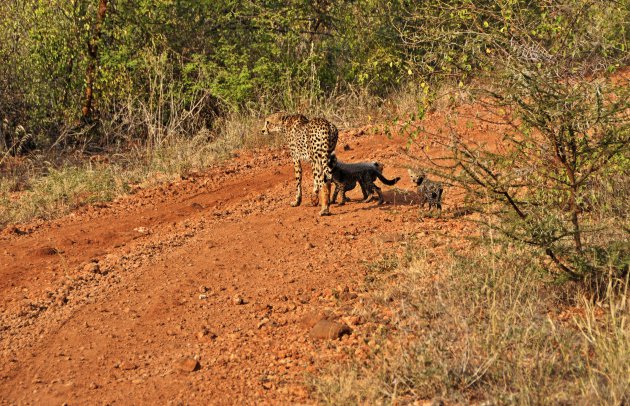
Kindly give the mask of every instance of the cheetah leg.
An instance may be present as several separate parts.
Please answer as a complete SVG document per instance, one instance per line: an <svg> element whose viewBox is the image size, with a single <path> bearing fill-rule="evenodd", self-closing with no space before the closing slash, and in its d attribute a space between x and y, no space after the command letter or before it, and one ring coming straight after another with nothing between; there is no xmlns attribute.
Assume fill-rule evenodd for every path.
<svg viewBox="0 0 630 406"><path fill-rule="evenodd" d="M327 180L321 189L321 194L320 198L321 204L320 216L325 216L330 215L329 206L329 201L331 186L331 182Z"/></svg>
<svg viewBox="0 0 630 406"><path fill-rule="evenodd" d="M314 188L314 190L313 194L311 198L311 206L315 207L319 205L319 200L320 202L319 196L321 189L322 188Z"/></svg>
<svg viewBox="0 0 630 406"><path fill-rule="evenodd" d="M321 179L323 176L321 169L317 164L313 164L313 179L314 183L313 190L313 194L311 200L312 207L316 207L319 203L319 196L322 182Z"/></svg>
<svg viewBox="0 0 630 406"><path fill-rule="evenodd" d="M295 201L291 203L291 207L296 207L301 204L302 196L302 189L301 185L302 177L302 169L301 164L299 160L294 160L294 169L296 185L296 194Z"/></svg>

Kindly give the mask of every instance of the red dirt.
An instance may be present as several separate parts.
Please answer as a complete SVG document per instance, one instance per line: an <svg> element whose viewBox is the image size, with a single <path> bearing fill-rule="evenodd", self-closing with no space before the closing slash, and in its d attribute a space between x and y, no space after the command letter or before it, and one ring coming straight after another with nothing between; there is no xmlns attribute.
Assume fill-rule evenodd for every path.
<svg viewBox="0 0 630 406"><path fill-rule="evenodd" d="M364 344L360 318L352 315L352 303L358 299L368 263L396 250L404 250L404 242L416 235L429 248L439 245L441 234L464 234L470 226L449 216L455 206L446 198L443 217L420 220L411 195L385 187L387 204L380 206L354 201L344 206L331 205L332 217L318 217L318 207L291 208L293 193L292 166L285 151L267 150L246 154L178 182L146 190L99 207L86 207L56 221L7 228L0 235L0 398L4 403L79 403L126 404L175 402L196 404L273 403L312 403L304 384L305 376L328 362L344 360L346 348ZM406 140L358 132L341 134L337 154L344 160L378 160L384 163L386 176L403 178L396 187L413 190L404 166L409 162L401 152ZM315 340L300 320L309 312L327 310L355 331L339 340ZM311 188L307 168L305 183L306 202ZM348 195L356 199L361 194L355 190Z"/></svg>

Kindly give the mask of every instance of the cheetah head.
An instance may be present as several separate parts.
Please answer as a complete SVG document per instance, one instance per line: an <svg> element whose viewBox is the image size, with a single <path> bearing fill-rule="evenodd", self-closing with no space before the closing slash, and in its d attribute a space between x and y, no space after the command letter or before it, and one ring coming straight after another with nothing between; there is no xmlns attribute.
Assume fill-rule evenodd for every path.
<svg viewBox="0 0 630 406"><path fill-rule="evenodd" d="M283 113L275 113L265 118L264 125L262 129L262 134L267 135L271 133L276 133L282 130L283 121L285 114Z"/></svg>
<svg viewBox="0 0 630 406"><path fill-rule="evenodd" d="M417 185L421 185L424 180L425 180L426 176L426 174L421 171L417 170L408 169L408 172L410 176L412 182L416 184Z"/></svg>

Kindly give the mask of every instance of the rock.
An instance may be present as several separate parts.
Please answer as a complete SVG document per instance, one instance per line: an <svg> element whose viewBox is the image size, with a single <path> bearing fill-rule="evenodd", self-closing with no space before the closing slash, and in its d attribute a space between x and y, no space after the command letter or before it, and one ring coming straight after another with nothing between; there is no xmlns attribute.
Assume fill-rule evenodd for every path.
<svg viewBox="0 0 630 406"><path fill-rule="evenodd" d="M124 370L134 370L138 368L138 365L132 362L127 361L123 361L120 365L120 368Z"/></svg>
<svg viewBox="0 0 630 406"><path fill-rule="evenodd" d="M352 149L349 144L345 144L343 148L344 151L348 151Z"/></svg>
<svg viewBox="0 0 630 406"><path fill-rule="evenodd" d="M314 311L305 314L300 320L299 322L302 327L306 329L310 329L314 326L320 321L329 319L329 315L327 312L319 311Z"/></svg>
<svg viewBox="0 0 630 406"><path fill-rule="evenodd" d="M62 306L66 304L68 300L66 296L64 295L59 295L55 300L55 304L58 306Z"/></svg>
<svg viewBox="0 0 630 406"><path fill-rule="evenodd" d="M345 291L339 294L339 299L343 301L346 301L355 299L359 296L356 293L348 292Z"/></svg>
<svg viewBox="0 0 630 406"><path fill-rule="evenodd" d="M150 234L150 229L149 229L146 227L141 226L133 229L135 231L140 234L145 235Z"/></svg>
<svg viewBox="0 0 630 406"><path fill-rule="evenodd" d="M311 337L318 339L338 339L347 334L351 334L351 328L345 324L331 321L327 320L321 320L312 327L309 333Z"/></svg>
<svg viewBox="0 0 630 406"><path fill-rule="evenodd" d="M209 339L213 340L217 338L217 336L215 333L204 327L197 333L197 337L200 339L201 339L207 336Z"/></svg>
<svg viewBox="0 0 630 406"><path fill-rule="evenodd" d="M181 360L177 363L177 367L180 371L185 372L192 372L196 371L200 369L200 365L198 361L195 359L190 357L186 357Z"/></svg>
<svg viewBox="0 0 630 406"><path fill-rule="evenodd" d="M305 246L305 247L308 251L308 249L312 249L315 248L315 245L309 242L309 244L308 242Z"/></svg>
<svg viewBox="0 0 630 406"><path fill-rule="evenodd" d="M63 250L60 250L56 248L49 246L43 246L45 247L41 247L37 250L39 255L46 256L51 256L64 253L63 252Z"/></svg>
<svg viewBox="0 0 630 406"><path fill-rule="evenodd" d="M99 385L94 382L92 382L91 384L90 382L89 389L90 389L94 390L100 387L99 386Z"/></svg>
<svg viewBox="0 0 630 406"><path fill-rule="evenodd" d="M199 297L200 300L204 300L207 299L207 295L205 294L200 294Z"/></svg>
<svg viewBox="0 0 630 406"><path fill-rule="evenodd" d="M84 272L93 273L100 273L100 267L98 263L94 262L88 262L83 268Z"/></svg>
<svg viewBox="0 0 630 406"><path fill-rule="evenodd" d="M349 320L350 324L355 325L360 325L364 323L364 321L362 317L358 316L351 316Z"/></svg>
<svg viewBox="0 0 630 406"><path fill-rule="evenodd" d="M241 305L245 303L244 299L238 295L235 295L232 300L232 302L236 305Z"/></svg>
<svg viewBox="0 0 630 406"><path fill-rule="evenodd" d="M261 328L270 321L270 319L265 317L257 324L257 328L259 329Z"/></svg>
<svg viewBox="0 0 630 406"><path fill-rule="evenodd" d="M19 235L19 236L28 234L28 232L22 230L17 227L18 226L13 225L9 225L6 229L6 232L10 234L14 234Z"/></svg>

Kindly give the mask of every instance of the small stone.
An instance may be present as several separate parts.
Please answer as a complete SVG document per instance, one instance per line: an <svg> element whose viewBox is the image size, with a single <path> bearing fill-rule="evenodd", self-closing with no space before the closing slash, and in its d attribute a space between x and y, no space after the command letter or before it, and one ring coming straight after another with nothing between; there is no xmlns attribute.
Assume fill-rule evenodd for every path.
<svg viewBox="0 0 630 406"><path fill-rule="evenodd" d="M199 297L200 300L204 300L207 299L207 295L205 294L200 294Z"/></svg>
<svg viewBox="0 0 630 406"><path fill-rule="evenodd" d="M308 242L305 246L306 249L311 249L315 248L315 245L309 242L309 244Z"/></svg>
<svg viewBox="0 0 630 406"><path fill-rule="evenodd" d="M195 359L190 357L186 357L181 360L177 363L177 367L180 371L185 372L192 372L196 371L200 369L200 365L198 361Z"/></svg>
<svg viewBox="0 0 630 406"><path fill-rule="evenodd" d="M209 289L206 286L202 285L199 288L199 293L204 294L202 293L206 293Z"/></svg>
<svg viewBox="0 0 630 406"><path fill-rule="evenodd" d="M352 333L351 329L345 324L331 321L327 320L321 320L313 326L309 333L311 337L318 339L340 339L344 335Z"/></svg>
<svg viewBox="0 0 630 406"><path fill-rule="evenodd" d="M141 226L142 227L138 227L134 228L134 231L139 232L137 233L141 234L145 235L150 233L150 230L148 228Z"/></svg>
<svg viewBox="0 0 630 406"><path fill-rule="evenodd" d="M100 273L100 267L98 263L94 262L88 262L83 268L84 272L91 273Z"/></svg>
<svg viewBox="0 0 630 406"><path fill-rule="evenodd" d="M358 316L352 316L348 321L353 325L360 325L364 323L362 317Z"/></svg>
<svg viewBox="0 0 630 406"><path fill-rule="evenodd" d="M138 367L135 363L126 361L124 361L120 364L120 368L124 370L134 370L138 368Z"/></svg>
<svg viewBox="0 0 630 406"><path fill-rule="evenodd" d="M352 149L349 144L345 144L343 148L344 151L348 151Z"/></svg>
<svg viewBox="0 0 630 406"><path fill-rule="evenodd" d="M306 314L301 318L299 322L302 327L306 329L310 329L314 326L319 322L323 320L328 320L329 314L325 312L319 311L314 311Z"/></svg>
<svg viewBox="0 0 630 406"><path fill-rule="evenodd" d="M237 295L233 297L232 302L236 305L241 305L245 303L244 299L241 297Z"/></svg>
<svg viewBox="0 0 630 406"><path fill-rule="evenodd" d="M197 333L197 337L200 339L201 339L207 336L209 338L213 340L218 336L216 334L205 327L204 327Z"/></svg>
<svg viewBox="0 0 630 406"><path fill-rule="evenodd" d="M270 321L269 319L265 317L266 318L264 318L258 323L257 328L259 329L261 328Z"/></svg>
<svg viewBox="0 0 630 406"><path fill-rule="evenodd" d="M99 388L99 385L93 382L91 384L90 382L89 389L91 389L93 390Z"/></svg>

